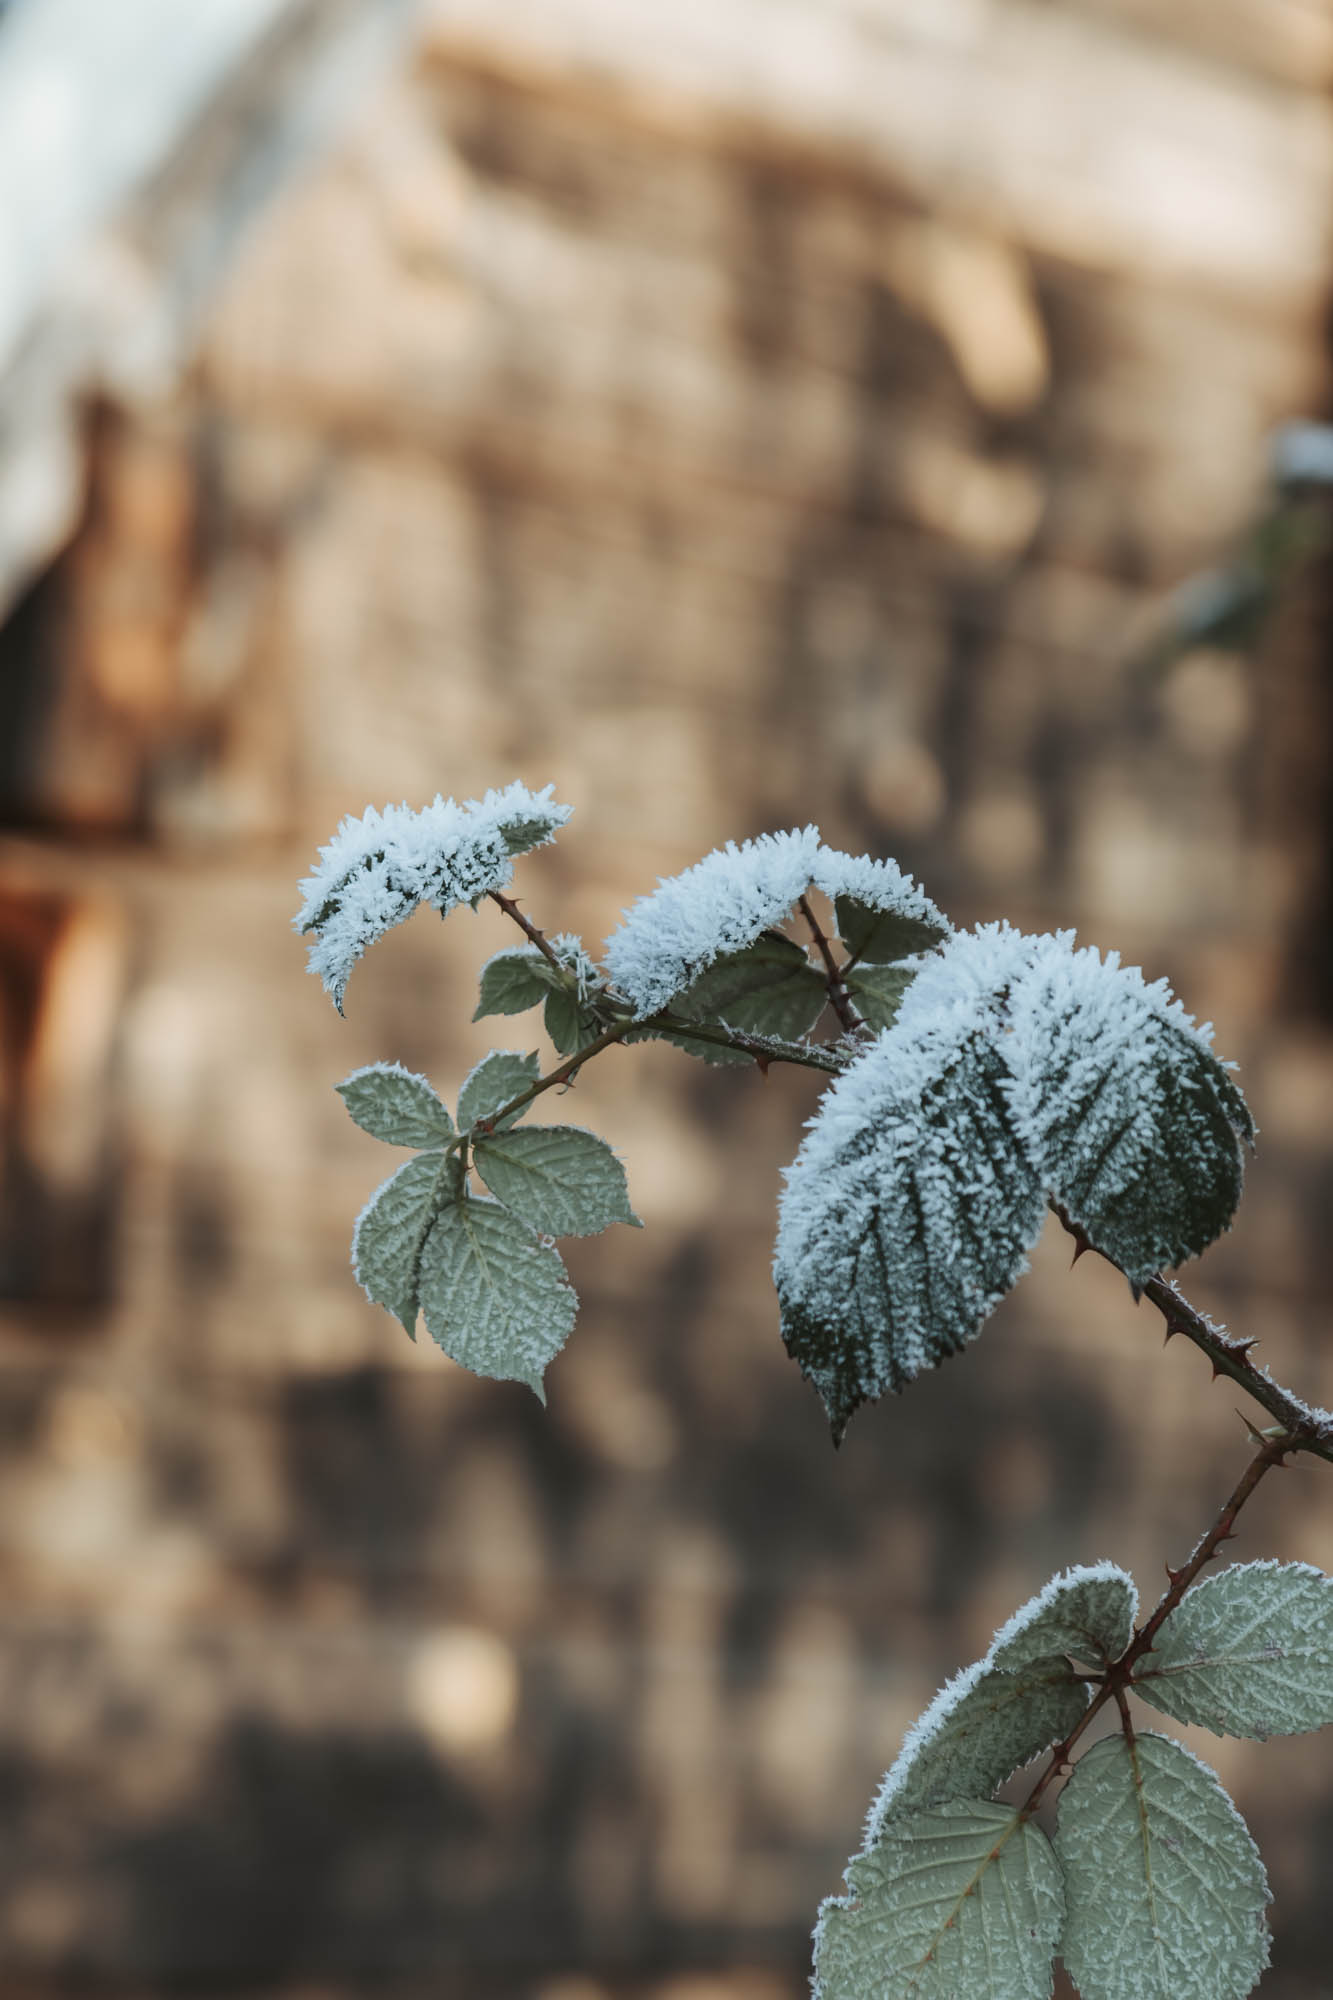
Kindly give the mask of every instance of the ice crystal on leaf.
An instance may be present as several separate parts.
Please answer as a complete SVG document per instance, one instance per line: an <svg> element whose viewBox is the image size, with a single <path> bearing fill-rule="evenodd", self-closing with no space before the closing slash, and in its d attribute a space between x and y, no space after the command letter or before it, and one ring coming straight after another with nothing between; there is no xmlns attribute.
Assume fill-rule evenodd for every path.
<svg viewBox="0 0 1333 2000"><path fill-rule="evenodd" d="M1071 934L1037 938L994 924L951 937L917 972L894 1021L827 1092L785 1181L774 1270L787 1346L824 1397L836 1436L859 1403L896 1388L968 1342L1020 1274L1052 1201L1135 1282L1206 1247L1229 1223L1240 1193L1242 1144L1253 1130L1244 1102L1201 1032L1165 990L1093 951L1074 951Z"/></svg>
<svg viewBox="0 0 1333 2000"><path fill-rule="evenodd" d="M856 959L879 965L918 953L943 941L950 934L950 923L913 880L893 860L851 855L822 846L817 854L813 884L835 903L839 935Z"/></svg>
<svg viewBox="0 0 1333 2000"><path fill-rule="evenodd" d="M1245 1102L1211 1048L1211 1027L1198 1028L1162 982L1148 984L1139 969L1121 967L1115 954L1073 949L1071 933L1034 939L1030 961L1014 978L1006 1001L1008 1096L1016 1129L1047 1190L1068 1218L1136 1283L1199 1252L1228 1226L1242 1190L1242 1142L1252 1141L1255 1131Z"/></svg>
<svg viewBox="0 0 1333 2000"><path fill-rule="evenodd" d="M1044 1223L1044 1192L1012 1128L1003 1087L1005 1072L995 1033L1005 980L1027 951L1027 939L1009 933L955 938L922 970L904 999L897 1021L830 1088L785 1179L774 1269L785 1343L823 1397L836 1439L858 1404L897 1388L973 1339L990 1311L1016 1280Z"/></svg>
<svg viewBox="0 0 1333 2000"><path fill-rule="evenodd" d="M656 890L636 902L606 944L606 965L613 982L634 1002L639 1019L655 1013L691 985L695 978L721 955L742 949L785 918L813 879L819 847L818 828L809 826L718 848L677 876L661 879Z"/></svg>
<svg viewBox="0 0 1333 2000"><path fill-rule="evenodd" d="M368 946L426 902L444 914L461 903L475 904L487 893L507 886L515 856L551 840L573 809L553 800L550 785L535 794L517 781L500 791L488 791L483 800L462 803L440 797L421 811L394 805L344 819L331 841L320 849L319 865L301 884L305 900L293 923L296 931L313 937L308 956L309 969L319 975L339 1011L351 969Z"/></svg>

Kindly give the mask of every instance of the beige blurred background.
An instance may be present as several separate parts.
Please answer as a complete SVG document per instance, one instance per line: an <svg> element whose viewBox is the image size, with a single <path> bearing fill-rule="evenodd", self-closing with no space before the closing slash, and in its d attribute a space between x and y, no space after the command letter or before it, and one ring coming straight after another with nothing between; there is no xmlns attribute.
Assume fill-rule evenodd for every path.
<svg viewBox="0 0 1333 2000"><path fill-rule="evenodd" d="M816 1901L832 1889L906 1723L1057 1565L1112 1556L1154 1597L1244 1463L1235 1392L1057 1239L967 1358L856 1419L840 1454L779 1338L768 1270L778 1179L815 1098L811 1077L710 1072L665 1047L608 1055L566 1107L621 1148L645 1228L571 1247L582 1316L548 1396L470 1379L363 1300L346 1263L351 1220L391 1161L348 1121L331 1086L357 1063L398 1057L450 1095L492 1036L523 1046L537 1020L468 1025L480 962L511 939L498 912L415 918L357 969L340 1022L288 929L300 876L343 812L525 779L578 808L558 846L518 865L526 908L597 947L631 898L724 839L816 819L831 842L897 856L956 917L1066 927L1170 979L1237 1061L1263 1135L1238 1226L1187 1281L1309 1399L1333 1400L1326 1247L1333 1136L1328 560L1298 562L1243 640L1154 652L1182 580L1230 560L1267 504L1273 428L1329 408L1333 19L1322 0L672 0L438 0L430 6L330 0L14 0L0 15L0 1426L0 1990L18 2000L210 1994L241 2000L799 2000ZM1326 1736L1261 1746L1191 1738L1233 1789L1265 1851L1276 1895L1273 2000L1332 1995L1333 1747ZM1333 1563L1333 1490L1307 1466L1260 1493L1235 1552Z"/></svg>

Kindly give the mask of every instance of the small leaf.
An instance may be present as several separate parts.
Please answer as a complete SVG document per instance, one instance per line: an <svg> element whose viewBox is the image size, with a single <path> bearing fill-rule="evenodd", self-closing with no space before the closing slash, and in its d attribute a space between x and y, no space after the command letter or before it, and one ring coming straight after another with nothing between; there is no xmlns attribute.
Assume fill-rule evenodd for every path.
<svg viewBox="0 0 1333 2000"><path fill-rule="evenodd" d="M1230 1567L1189 1590L1161 1627L1154 1649L1137 1668L1132 1687L1143 1700L1180 1722L1199 1724L1215 1733L1264 1739L1316 1729L1333 1721L1333 1582L1318 1569L1298 1563L1260 1562Z"/></svg>
<svg viewBox="0 0 1333 2000"><path fill-rule="evenodd" d="M920 1024L920 1033L905 1033L905 1019L860 1055L823 1098L782 1192L774 1272L786 1346L824 1399L836 1441L857 1405L903 1384L967 1344L1021 1272L1046 1216L1042 1190L1013 1134L1001 1089L1002 1061L968 1014L945 1009Z"/></svg>
<svg viewBox="0 0 1333 2000"><path fill-rule="evenodd" d="M598 1027L595 1017L579 1005L576 995L567 991L553 991L547 994L544 1010L544 1023L547 1034L560 1056L568 1056L597 1035Z"/></svg>
<svg viewBox="0 0 1333 2000"><path fill-rule="evenodd" d="M493 1050L470 1071L460 1091L458 1112L460 1127L465 1131L483 1119L490 1119L491 1115L539 1079L540 1063L536 1053ZM498 1122L502 1129L511 1125L523 1114L521 1110Z"/></svg>
<svg viewBox="0 0 1333 2000"><path fill-rule="evenodd" d="M1228 1227L1242 1189L1242 1143L1253 1141L1254 1127L1242 1097L1201 1032L1161 984L1148 986L1139 971L1089 949L1074 951L1070 934L1028 939L1029 958L1008 987L1003 1055L1012 1075L1009 1093L1015 1124L1043 1183L1072 1223L1135 1283L1197 1254Z"/></svg>
<svg viewBox="0 0 1333 2000"><path fill-rule="evenodd" d="M486 1016L520 1014L539 1004L559 981L559 975L533 944L504 949L488 960L481 970L478 1005L472 1019L476 1021Z"/></svg>
<svg viewBox="0 0 1333 2000"><path fill-rule="evenodd" d="M482 1376L523 1381L544 1401L542 1378L545 1366L563 1346L576 1316L577 1300L558 1253L495 1201L469 1196L442 1210L429 1231L420 1256L420 1301L431 1336L452 1360Z"/></svg>
<svg viewBox="0 0 1333 2000"><path fill-rule="evenodd" d="M541 1234L552 1236L597 1234L616 1221L642 1226L629 1204L624 1167L611 1148L593 1133L573 1126L531 1127L474 1142L474 1164L498 1200Z"/></svg>
<svg viewBox="0 0 1333 2000"><path fill-rule="evenodd" d="M815 1932L814 2000L1047 2000L1052 1990L1052 1960L1064 1913L1060 1872L1045 1835L1007 1806L956 1800L893 1822L873 1849L854 1858L847 1871L848 1896L824 1903Z"/></svg>
<svg viewBox="0 0 1333 2000"><path fill-rule="evenodd" d="M890 1819L948 1800L987 1796L1028 1761L1070 1734L1089 1704L1089 1690L1062 1655L1023 1661L1016 1672L999 1671L979 1662L950 1681L909 1731L902 1752L886 1776L867 1823L867 1847L873 1847Z"/></svg>
<svg viewBox="0 0 1333 2000"><path fill-rule="evenodd" d="M916 976L916 968L893 965L866 965L855 968L848 974L845 982L848 993L855 1007L870 1028L880 1032L892 1026L897 1017L904 995Z"/></svg>
<svg viewBox="0 0 1333 2000"><path fill-rule="evenodd" d="M834 901L839 937L856 960L881 965L909 957L939 944L951 934L949 922L912 879L893 860L877 860L820 847L813 876L816 886Z"/></svg>
<svg viewBox="0 0 1333 2000"><path fill-rule="evenodd" d="M423 1148L433 1147L453 1136L454 1128L447 1109L425 1078L396 1064L375 1063L354 1071L336 1087L354 1121L374 1137L391 1144Z"/></svg>
<svg viewBox="0 0 1333 2000"><path fill-rule="evenodd" d="M849 952L858 960L871 964L885 964L908 958L937 944L947 935L947 926L892 910L878 910L850 896L838 896L834 902L839 936Z"/></svg>
<svg viewBox="0 0 1333 2000"><path fill-rule="evenodd" d="M356 1221L352 1243L352 1259L355 1275L371 1300L392 1312L414 1339L419 1297L419 1266L422 1246L438 1208L447 1174L457 1163L439 1152L423 1152L403 1165L375 1191Z"/></svg>
<svg viewBox="0 0 1333 2000"><path fill-rule="evenodd" d="M1111 1563L1072 1568L1054 1578L997 1632L988 1657L991 1665L1013 1671L1029 1660L1056 1653L1066 1654L1104 1669L1124 1653L1132 1635L1138 1600L1132 1578Z"/></svg>
<svg viewBox="0 0 1333 2000"><path fill-rule="evenodd" d="M1263 1867L1248 1830L1213 1773L1178 1743L1147 1732L1129 1742L1122 1734L1102 1739L1079 1760L1060 1798L1055 1853L1064 1870L1068 1913L1061 1951L1067 1970L1083 2000L1244 2000L1268 1962L1269 1940L1264 1912L1270 1895Z"/></svg>
<svg viewBox="0 0 1333 2000"><path fill-rule="evenodd" d="M768 930L746 949L721 955L671 1004L671 1013L702 1021L719 1021L740 1031L795 1040L808 1032L818 1019L828 999L826 978L811 965L804 948L780 932Z"/></svg>

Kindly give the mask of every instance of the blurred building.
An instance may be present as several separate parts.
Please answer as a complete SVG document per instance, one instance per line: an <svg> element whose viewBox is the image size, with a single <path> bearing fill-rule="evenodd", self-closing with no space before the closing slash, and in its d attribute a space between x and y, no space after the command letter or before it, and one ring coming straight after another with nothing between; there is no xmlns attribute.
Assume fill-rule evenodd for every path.
<svg viewBox="0 0 1333 2000"><path fill-rule="evenodd" d="M646 1227L573 1247L582 1316L541 1411L523 1389L471 1380L364 1302L346 1266L351 1219L392 1162L348 1122L331 1086L357 1063L396 1056L452 1094L496 1024L469 1025L479 964L508 941L500 914L415 919L357 970L339 1022L289 931L296 881L344 811L547 780L579 810L557 847L519 865L525 908L596 946L631 898L724 839L815 819L836 844L895 854L955 916L1067 927L1166 976L1237 1059L1263 1135L1240 1222L1187 1284L1310 1399L1333 1401L1323 1249L1333 1165L1326 562L1299 563L1243 645L1159 646L1181 580L1226 561L1266 506L1273 427L1328 409L1333 20L1317 1L723 0L658 9L621 0L168 6L17 0L0 27L0 448L0 1413L7 1435L0 1514L0 1985L18 1996L425 1994L460 2000L790 2000L806 1991L808 1932L907 1722L1056 1566L1110 1554L1151 1594L1234 1480L1245 1445L1232 1394L1132 1308L1120 1283L1052 1243L969 1357L856 1420L840 1455L780 1341L767 1272L778 1178L815 1098L809 1077L706 1072L668 1048L616 1054L579 1081L576 1114L617 1143ZM1333 1757L1321 1740L1260 1746L1199 1740L1260 1837L1277 1895L1274 2000L1327 1992ZM1333 1564L1333 1517L1309 1468L1255 1501L1239 1551Z"/></svg>

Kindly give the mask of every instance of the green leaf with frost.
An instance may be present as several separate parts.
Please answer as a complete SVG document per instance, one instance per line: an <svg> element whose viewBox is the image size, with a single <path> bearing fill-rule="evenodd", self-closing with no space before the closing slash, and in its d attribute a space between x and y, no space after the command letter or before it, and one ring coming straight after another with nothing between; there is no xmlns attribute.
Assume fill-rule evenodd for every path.
<svg viewBox="0 0 1333 2000"><path fill-rule="evenodd" d="M1228 1568L1190 1589L1160 1629L1154 1649L1137 1666L1132 1687L1144 1701L1180 1722L1201 1725L1216 1734L1262 1739L1312 1730L1333 1722L1333 1581L1316 1568L1298 1563L1259 1562Z"/></svg>
<svg viewBox="0 0 1333 2000"><path fill-rule="evenodd" d="M434 1147L453 1136L454 1128L447 1109L425 1078L396 1064L375 1063L354 1071L336 1087L354 1121L367 1132L386 1143L417 1148Z"/></svg>
<svg viewBox="0 0 1333 2000"><path fill-rule="evenodd" d="M905 1033L906 1017L863 1052L825 1094L785 1180L774 1269L784 1343L824 1399L836 1442L857 1405L902 1385L974 1339L994 1305L1015 1283L1046 1218L1043 1193L1012 1130L1002 1090L1003 1062L986 1035L955 1013L928 1014L917 1033Z"/></svg>
<svg viewBox="0 0 1333 2000"><path fill-rule="evenodd" d="M1054 1849L1064 1872L1068 1914L1060 1953L1083 2000L1244 2000L1268 1963L1269 1937L1265 1914L1270 1892L1261 1860L1247 1829L1215 1775L1178 1742L1147 1732L1129 1741L1121 1734L1102 1739L1079 1760L1060 1798Z"/></svg>
<svg viewBox="0 0 1333 2000"><path fill-rule="evenodd" d="M581 1007L575 995L567 991L553 991L547 994L544 1010L544 1023L547 1034L560 1056L568 1056L595 1037L599 1031L598 1021L586 1008Z"/></svg>
<svg viewBox="0 0 1333 2000"><path fill-rule="evenodd" d="M873 1848L888 1823L908 1813L952 1799L987 1796L1031 1759L1069 1735L1089 1705L1089 1690L1062 1655L1024 1661L1015 1672L999 1671L979 1662L946 1685L908 1733L901 1754L889 1771L868 1818L866 1845Z"/></svg>
<svg viewBox="0 0 1333 2000"><path fill-rule="evenodd" d="M420 1255L419 1299L431 1336L448 1356L477 1375L526 1382L544 1403L543 1370L563 1346L574 1321L578 1303L558 1253L497 1201L468 1195L441 1211L430 1229Z"/></svg>
<svg viewBox="0 0 1333 2000"><path fill-rule="evenodd" d="M1089 949L1073 951L1071 934L1025 939L1027 963L1017 965L1007 992L1002 1050L1011 1074L1009 1094L1014 1123L1039 1176L1064 1215L1136 1284L1199 1253L1229 1226L1243 1187L1243 1147L1253 1141L1254 1126L1243 1098L1210 1046L1211 1029L1199 1029L1162 984L1148 985L1139 971Z"/></svg>
<svg viewBox="0 0 1333 2000"><path fill-rule="evenodd" d="M473 1152L475 1166L498 1200L541 1234L552 1236L596 1234L616 1221L642 1226L629 1204L624 1166L609 1145L588 1130L569 1126L537 1126L475 1141Z"/></svg>
<svg viewBox="0 0 1333 2000"><path fill-rule="evenodd" d="M376 1190L357 1219L351 1244L354 1273L370 1299L393 1313L414 1339L419 1300L419 1267L423 1243L442 1201L454 1197L461 1177L456 1160L436 1151L421 1153L404 1164Z"/></svg>
<svg viewBox="0 0 1333 2000"><path fill-rule="evenodd" d="M495 1051L488 1053L470 1072L460 1091L458 1112L460 1127L465 1131L482 1119L490 1119L495 1112L537 1081L540 1075L540 1063L536 1052ZM523 1113L522 1108L499 1122L502 1129L513 1124Z"/></svg>
<svg viewBox="0 0 1333 2000"><path fill-rule="evenodd" d="M1102 1670L1123 1654L1132 1636L1139 1598L1131 1577L1106 1561L1096 1565L1074 1567L1054 1577L996 1633L988 1659L991 1665L1012 1671L1035 1658L1062 1652Z"/></svg>
<svg viewBox="0 0 1333 2000"><path fill-rule="evenodd" d="M893 1822L873 1849L854 1858L847 1869L848 1896L825 1901L815 1931L814 2000L992 2000L1048 2000L1053 1985L1052 1959L1065 1911L1060 1872L1045 1834L1008 1807L977 1801L952 1801Z"/></svg>
<svg viewBox="0 0 1333 2000"><path fill-rule="evenodd" d="M781 932L769 929L744 949L719 955L670 1006L673 1014L700 1021L720 1021L740 1031L796 1041L813 1027L828 1000L826 979L810 962L805 949Z"/></svg>
<svg viewBox="0 0 1333 2000"><path fill-rule="evenodd" d="M845 984L853 1004L868 1026L878 1032L890 1027L896 1019L905 993L916 976L916 968L896 965L865 965L854 968L847 976Z"/></svg>
<svg viewBox="0 0 1333 2000"><path fill-rule="evenodd" d="M895 962L915 955L941 942L949 934L947 923L893 909L878 909L845 894L834 898L838 934L850 954L860 962L876 965Z"/></svg>
<svg viewBox="0 0 1333 2000"><path fill-rule="evenodd" d="M560 975L535 946L527 944L499 951L483 966L480 976L478 1005L472 1017L474 1021L493 1015L515 1015L526 1011L543 1002L550 991L561 983Z"/></svg>

